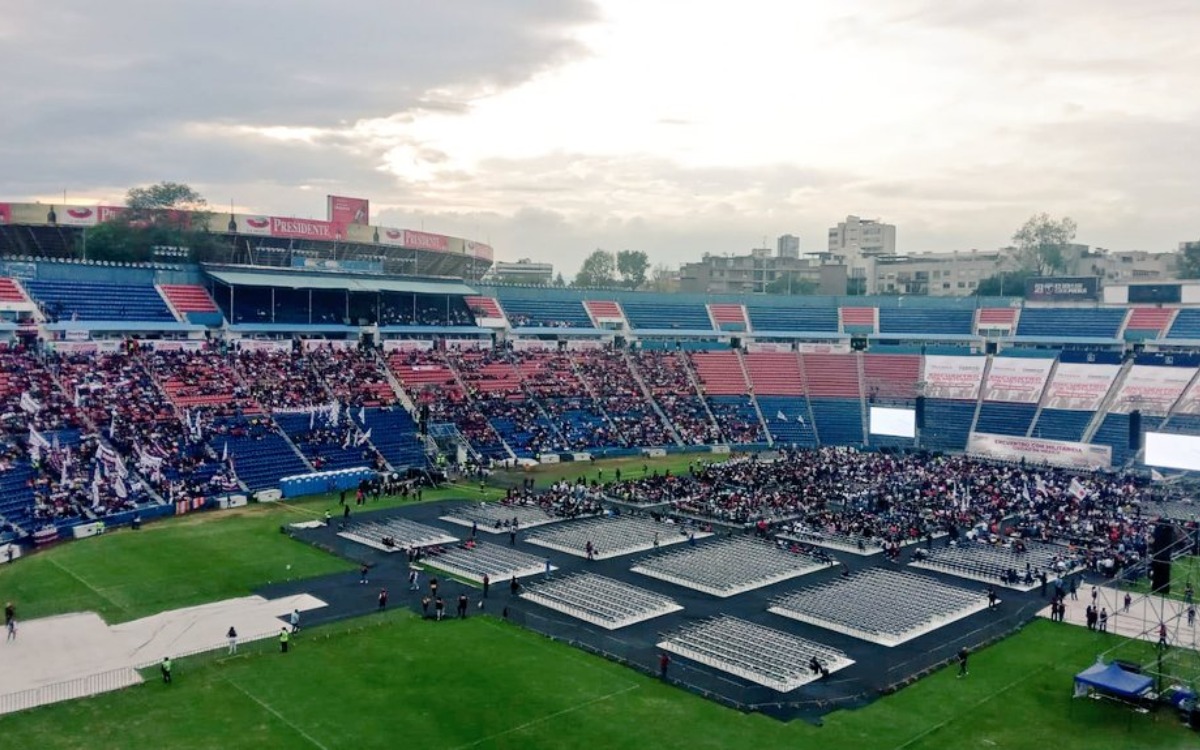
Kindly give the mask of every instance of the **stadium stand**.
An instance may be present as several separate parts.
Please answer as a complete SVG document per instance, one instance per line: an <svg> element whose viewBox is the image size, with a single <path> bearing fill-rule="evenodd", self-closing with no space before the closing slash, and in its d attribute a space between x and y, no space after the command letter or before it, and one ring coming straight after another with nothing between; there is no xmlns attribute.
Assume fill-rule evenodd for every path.
<svg viewBox="0 0 1200 750"><path fill-rule="evenodd" d="M710 303L707 307L712 322L718 330L735 332L748 330L748 320L744 306L739 304L723 303Z"/></svg>
<svg viewBox="0 0 1200 750"><path fill-rule="evenodd" d="M633 302L625 301L622 306L631 326L636 329L648 329L713 330L713 323L704 305L698 304L690 305L665 303L646 301Z"/></svg>
<svg viewBox="0 0 1200 750"><path fill-rule="evenodd" d="M172 309L182 317L181 322L188 322L203 325L218 325L223 321L223 317L218 307L204 287L199 285L181 285L165 284L159 286L159 290Z"/></svg>
<svg viewBox="0 0 1200 750"><path fill-rule="evenodd" d="M747 308L751 325L757 331L836 333L839 329L838 309L832 306L820 307L763 306L749 305Z"/></svg>
<svg viewBox="0 0 1200 750"><path fill-rule="evenodd" d="M521 594L522 598L609 630L614 630L683 609L668 597L608 578L590 573L581 573L558 579L545 581L530 588Z"/></svg>
<svg viewBox="0 0 1200 750"><path fill-rule="evenodd" d="M1128 319L1125 326L1125 336L1126 340L1149 339L1158 339L1170 328L1176 314L1176 308L1165 308L1135 307L1130 310Z"/></svg>
<svg viewBox="0 0 1200 750"><path fill-rule="evenodd" d="M539 299L534 297L506 297L502 295L499 300L507 314L508 321L515 327L590 328L592 324L580 300Z"/></svg>
<svg viewBox="0 0 1200 750"><path fill-rule="evenodd" d="M1126 314L1125 309L1100 308L1027 308L1022 311L1016 332L1017 336L1067 337L1112 339L1117 336Z"/></svg>
<svg viewBox="0 0 1200 750"><path fill-rule="evenodd" d="M801 359L808 386L809 400L815 423L816 434L824 444L862 445L864 441L861 384L858 368L859 364L858 354L802 354Z"/></svg>
<svg viewBox="0 0 1200 750"><path fill-rule="evenodd" d="M86 321L176 321L157 289L150 285L137 285L55 280L26 280L23 285L48 319L59 321L77 320Z"/></svg>
<svg viewBox="0 0 1200 750"><path fill-rule="evenodd" d="M841 329L847 333L871 334L876 332L877 309L873 307L841 307L840 311Z"/></svg>
<svg viewBox="0 0 1200 750"><path fill-rule="evenodd" d="M1200 339L1200 309L1192 308L1182 308L1178 312L1171 326L1166 338L1171 339L1178 339L1195 340Z"/></svg>
<svg viewBox="0 0 1200 750"><path fill-rule="evenodd" d="M24 294L14 279L5 277L0 277L0 302L5 302L24 303L29 301Z"/></svg>
<svg viewBox="0 0 1200 750"><path fill-rule="evenodd" d="M966 335L972 334L974 311L953 309L942 310L911 308L896 308L880 307L879 312L879 334L896 333Z"/></svg>

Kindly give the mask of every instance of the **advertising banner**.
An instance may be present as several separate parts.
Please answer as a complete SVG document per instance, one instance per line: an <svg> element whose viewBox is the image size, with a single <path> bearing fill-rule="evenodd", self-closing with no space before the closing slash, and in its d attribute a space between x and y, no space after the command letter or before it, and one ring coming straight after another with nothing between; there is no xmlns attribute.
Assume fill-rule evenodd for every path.
<svg viewBox="0 0 1200 750"><path fill-rule="evenodd" d="M922 379L925 385L924 394L927 398L976 400L979 394L984 370L987 361L987 357L929 355L924 358Z"/></svg>
<svg viewBox="0 0 1200 750"><path fill-rule="evenodd" d="M122 342L114 340L102 340L100 341L58 341L50 342L49 345L57 352L65 354L81 354L114 353L119 351Z"/></svg>
<svg viewBox="0 0 1200 750"><path fill-rule="evenodd" d="M381 244L400 246L404 246L404 231L399 229L387 228L381 228L379 234Z"/></svg>
<svg viewBox="0 0 1200 750"><path fill-rule="evenodd" d="M328 195L327 200L327 218L330 223L341 225L369 225L369 200L364 198L356 198Z"/></svg>
<svg viewBox="0 0 1200 750"><path fill-rule="evenodd" d="M558 346L557 341L548 341L537 339L517 339L511 341L511 346L514 351L548 351L557 350Z"/></svg>
<svg viewBox="0 0 1200 750"><path fill-rule="evenodd" d="M239 215L235 217L239 233L260 236L271 236L271 219L265 216L247 215Z"/></svg>
<svg viewBox="0 0 1200 750"><path fill-rule="evenodd" d="M788 343L766 342L755 342L746 344L746 351L750 353L788 353L792 352L792 346Z"/></svg>
<svg viewBox="0 0 1200 750"><path fill-rule="evenodd" d="M1026 280L1026 300L1031 301L1090 301L1097 300L1099 296L1099 279L1095 277L1035 277Z"/></svg>
<svg viewBox="0 0 1200 750"><path fill-rule="evenodd" d="M447 237L440 235L410 230L404 230L403 235L403 246L413 249L427 250L444 252L448 250L449 243Z"/></svg>
<svg viewBox="0 0 1200 750"><path fill-rule="evenodd" d="M445 339L444 342L446 350L457 350L461 351L472 350L483 350L492 348L490 339Z"/></svg>
<svg viewBox="0 0 1200 750"><path fill-rule="evenodd" d="M153 340L148 342L154 351L162 351L166 352L175 351L182 351L197 352L203 350L205 342L198 340Z"/></svg>
<svg viewBox="0 0 1200 750"><path fill-rule="evenodd" d="M1126 414L1139 410L1147 415L1166 415L1197 372L1194 368L1180 367L1166 367L1143 365L1133 365L1129 371L1110 409L1111 412Z"/></svg>
<svg viewBox="0 0 1200 750"><path fill-rule="evenodd" d="M1035 359L1012 357L995 357L989 370L984 388L984 400L991 401L1033 404L1038 403L1055 360L1049 359Z"/></svg>
<svg viewBox="0 0 1200 750"><path fill-rule="evenodd" d="M12 214L10 204L6 203L0 203L0 224L9 224L12 220Z"/></svg>
<svg viewBox="0 0 1200 750"><path fill-rule="evenodd" d="M590 351L601 350L604 345L602 341L596 340L573 340L567 342L567 349L571 351Z"/></svg>
<svg viewBox="0 0 1200 750"><path fill-rule="evenodd" d="M1004 461L1026 461L1032 463L1084 470L1097 470L1111 468L1111 446L981 433L970 433L966 451L972 455Z"/></svg>
<svg viewBox="0 0 1200 750"><path fill-rule="evenodd" d="M58 224L68 226L94 226L98 221L99 210L93 207L75 206L66 206L55 210L56 219Z"/></svg>
<svg viewBox="0 0 1200 750"><path fill-rule="evenodd" d="M330 222L295 218L270 217L270 236L281 238L325 240L338 240L342 238L338 225Z"/></svg>
<svg viewBox="0 0 1200 750"><path fill-rule="evenodd" d="M847 354L851 352L851 348L849 343L811 343L801 342L796 344L796 351L806 354Z"/></svg>
<svg viewBox="0 0 1200 750"><path fill-rule="evenodd" d="M484 243L469 241L465 241L465 253L479 259L493 260L494 252L492 247Z"/></svg>
<svg viewBox="0 0 1200 750"><path fill-rule="evenodd" d="M98 216L98 221L103 222L109 221L118 217L128 210L124 207L106 206L97 206ZM190 225L190 213L179 211L170 211L168 214L172 222L179 224Z"/></svg>
<svg viewBox="0 0 1200 750"><path fill-rule="evenodd" d="M389 339L382 342L384 352L401 351L429 351L433 349L434 342L430 340L406 339Z"/></svg>
<svg viewBox="0 0 1200 750"><path fill-rule="evenodd" d="M1080 411L1096 411L1103 401L1120 369L1118 365L1075 363L1060 363L1047 389L1045 408Z"/></svg>
<svg viewBox="0 0 1200 750"><path fill-rule="evenodd" d="M246 339L239 339L236 343L237 349L242 352L290 352L292 348L292 342L289 340L268 340Z"/></svg>
<svg viewBox="0 0 1200 750"><path fill-rule="evenodd" d="M348 351L357 346L358 341L349 339L332 340L320 339L306 339L302 341L302 346L304 351L322 350L337 351Z"/></svg>
<svg viewBox="0 0 1200 750"><path fill-rule="evenodd" d="M1200 379L1198 379L1186 392L1179 405L1178 412L1186 414L1200 414Z"/></svg>

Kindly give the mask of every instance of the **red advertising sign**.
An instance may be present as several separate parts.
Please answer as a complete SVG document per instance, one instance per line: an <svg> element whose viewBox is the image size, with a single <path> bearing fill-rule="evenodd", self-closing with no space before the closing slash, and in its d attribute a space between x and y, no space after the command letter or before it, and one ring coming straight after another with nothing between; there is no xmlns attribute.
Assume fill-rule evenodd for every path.
<svg viewBox="0 0 1200 750"><path fill-rule="evenodd" d="M484 243L470 241L466 241L465 245L467 254L471 255L476 258L481 259L492 260L494 256L492 247Z"/></svg>
<svg viewBox="0 0 1200 750"><path fill-rule="evenodd" d="M11 208L9 203L0 203L0 224L6 224L11 223Z"/></svg>
<svg viewBox="0 0 1200 750"><path fill-rule="evenodd" d="M329 222L344 226L353 224L365 226L369 224L369 199L355 198L329 195L327 199L327 218Z"/></svg>
<svg viewBox="0 0 1200 750"><path fill-rule="evenodd" d="M292 218L270 217L270 233L272 237L324 240L336 240L341 239L342 233L339 225L329 222L305 219Z"/></svg>
<svg viewBox="0 0 1200 750"><path fill-rule="evenodd" d="M267 236L271 235L271 222L270 218L262 216L239 216L237 222L239 226L239 231L245 234Z"/></svg>
<svg viewBox="0 0 1200 750"><path fill-rule="evenodd" d="M71 206L67 206L55 211L57 223L70 226L93 226L97 223L98 215L97 209L91 207Z"/></svg>
<svg viewBox="0 0 1200 750"><path fill-rule="evenodd" d="M404 230L404 236L403 245L408 248L426 250L439 251L444 252L448 250L449 244L447 237L440 235L410 230Z"/></svg>

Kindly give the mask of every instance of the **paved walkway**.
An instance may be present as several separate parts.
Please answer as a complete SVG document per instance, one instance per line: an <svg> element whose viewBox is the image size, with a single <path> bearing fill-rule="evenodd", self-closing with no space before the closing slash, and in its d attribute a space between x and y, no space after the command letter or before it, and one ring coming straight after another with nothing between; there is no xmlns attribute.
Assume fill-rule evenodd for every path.
<svg viewBox="0 0 1200 750"><path fill-rule="evenodd" d="M1131 592L1133 597L1129 611L1125 613L1123 604L1125 591L1100 585L1097 589L1098 607L1106 608L1109 614L1107 628L1109 632L1132 638L1157 642L1160 622L1166 622L1168 631L1168 641L1170 645L1200 650L1200 615L1195 626L1188 626L1186 616L1186 605L1181 601ZM1073 601L1068 593L1065 602L1067 606L1065 623L1086 627L1086 609L1092 600L1090 587L1084 586L1078 592L1078 599ZM1037 614L1049 619L1050 609L1048 605Z"/></svg>

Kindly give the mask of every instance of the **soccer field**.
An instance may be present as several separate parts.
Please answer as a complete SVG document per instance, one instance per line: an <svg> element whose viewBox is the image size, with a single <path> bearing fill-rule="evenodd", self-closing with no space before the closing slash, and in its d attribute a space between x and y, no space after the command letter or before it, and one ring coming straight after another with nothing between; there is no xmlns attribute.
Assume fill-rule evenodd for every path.
<svg viewBox="0 0 1200 750"><path fill-rule="evenodd" d="M292 652L282 656L273 642L246 646L237 658L212 656L177 662L174 685L163 685L151 671L147 684L94 698L0 718L0 730L11 747L62 748L344 748L407 747L451 750L457 748L757 748L812 747L872 749L981 747L1080 750L1196 748L1197 737L1166 713L1140 715L1110 704L1070 698L1071 674L1091 662L1104 637L1040 620L1012 639L973 656L970 676L958 680L950 667L863 709L831 714L822 727L737 713L623 667L488 617L433 623L400 611L309 631L294 639Z"/></svg>

